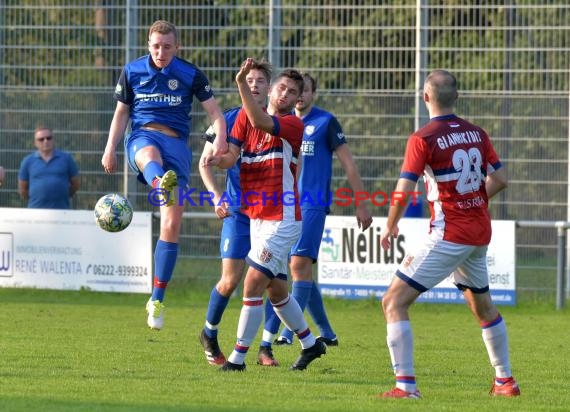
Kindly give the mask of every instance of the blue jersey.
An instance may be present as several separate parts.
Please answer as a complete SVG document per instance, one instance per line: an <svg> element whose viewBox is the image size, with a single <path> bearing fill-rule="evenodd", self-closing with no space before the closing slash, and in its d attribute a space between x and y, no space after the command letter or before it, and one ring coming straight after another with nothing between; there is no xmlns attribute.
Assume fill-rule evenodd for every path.
<svg viewBox="0 0 570 412"><path fill-rule="evenodd" d="M220 241L220 254L222 259L245 259L250 249L250 221L248 216L242 213L240 205L240 173L241 155L232 167L227 169L226 178L226 195L224 199L230 201L230 216L223 219ZM224 116L227 124L227 135L229 136L241 107L235 107L224 112ZM216 137L212 127L210 127L203 136L206 140L212 143Z"/></svg>
<svg viewBox="0 0 570 412"><path fill-rule="evenodd" d="M192 103L194 95L201 102L214 96L205 74L193 64L177 57L165 68L159 70L151 64L151 55L145 55L129 63L124 67L114 92L115 99L130 106L131 127L133 131L148 123L153 122L165 125L178 132L180 138L187 139L190 132Z"/></svg>
<svg viewBox="0 0 570 412"><path fill-rule="evenodd" d="M341 145L346 143L345 135L338 121L334 115L314 105L310 112L302 118L304 125L303 141L301 146L302 158L301 172L298 185L300 196L301 209L323 209L329 212L331 200L331 183L333 152Z"/></svg>
<svg viewBox="0 0 570 412"><path fill-rule="evenodd" d="M230 200L230 206L229 208L230 212L240 212L241 209L240 204L240 195L241 191L240 186L240 172L241 156L231 168L227 169L226 180L226 196L224 196ZM234 107L236 108L229 109L224 112L224 115L227 126L227 135L229 136L234 124L236 117L242 107ZM205 132L205 138L212 144L216 136L213 132L213 128L211 127Z"/></svg>
<svg viewBox="0 0 570 412"><path fill-rule="evenodd" d="M52 158L47 162L43 160L37 151L27 156L23 159L20 167L18 176L19 180L28 182L29 195L28 208L70 209L70 179L78 175L79 171L76 163L70 153L55 149Z"/></svg>

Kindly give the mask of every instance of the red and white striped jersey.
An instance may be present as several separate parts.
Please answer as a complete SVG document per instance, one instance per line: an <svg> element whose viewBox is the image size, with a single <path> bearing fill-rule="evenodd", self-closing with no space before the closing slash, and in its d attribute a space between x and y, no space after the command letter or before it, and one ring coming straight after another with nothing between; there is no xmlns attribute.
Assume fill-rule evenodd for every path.
<svg viewBox="0 0 570 412"><path fill-rule="evenodd" d="M466 245L487 245L491 238L491 226L485 182L486 176L501 167L501 163L486 132L481 128L454 115L434 117L428 124L411 135L408 140L400 177L416 181L423 174L426 187L426 197L429 203L431 217L430 224L430 231L436 230L441 231L444 240Z"/></svg>
<svg viewBox="0 0 570 412"><path fill-rule="evenodd" d="M297 163L303 135L303 123L301 119L292 114L281 116L272 116L274 123L274 130L273 134L254 128L248 120L246 112L242 108L230 133L229 142L240 146L242 151L241 156L240 177L241 191L241 206L245 207L244 212L252 219L275 220L301 220L301 212L299 206L296 176Z"/></svg>

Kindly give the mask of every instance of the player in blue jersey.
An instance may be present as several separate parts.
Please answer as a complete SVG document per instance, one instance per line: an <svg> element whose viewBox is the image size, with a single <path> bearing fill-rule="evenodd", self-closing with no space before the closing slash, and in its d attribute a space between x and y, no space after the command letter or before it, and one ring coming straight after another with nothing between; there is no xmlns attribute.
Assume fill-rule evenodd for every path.
<svg viewBox="0 0 570 412"><path fill-rule="evenodd" d="M304 73L304 90L295 107L296 115L303 119L304 131L301 149L302 153L301 170L298 184L302 211L302 231L298 240L291 250L290 267L292 279L292 293L303 310L307 307L321 334L317 339L330 346L338 346L338 339L331 326L326 313L320 291L313 280L312 266L317 260L326 217L330 211L328 194L331 193L332 160L334 152L341 163L353 192L364 192L364 187L357 168L347 144L342 128L334 115L314 105L317 86L316 80L309 73ZM270 347L280 324L279 317L267 315L260 351ZM365 231L372 223L372 217L368 207L368 202L359 202L356 208L357 225ZM293 334L291 330L284 328L275 344L292 344Z"/></svg>
<svg viewBox="0 0 570 412"><path fill-rule="evenodd" d="M211 292L204 327L201 332L199 338L202 345L208 362L213 365L223 365L226 359L219 347L217 338L218 332L218 326L229 300L242 278L245 266L245 259L250 249L250 226L249 217L242 213L240 203L240 158L233 167L227 169L226 180L226 192L222 193L219 189L211 167L202 162L203 158L212 154L212 141L215 136L213 129L209 128L205 135L207 141L204 147L200 164L200 173L205 186L208 191L214 194L213 200L215 212L219 218L223 219L220 244L220 250L222 261L222 273L220 279ZM246 80L257 103L265 107L271 78L272 69L270 63L264 60L258 61L254 60L252 70L248 73ZM224 112L228 134L241 107L237 107Z"/></svg>
<svg viewBox="0 0 570 412"><path fill-rule="evenodd" d="M184 207L184 202L175 200L175 189L188 187L191 158L191 153L187 143L191 125L190 113L194 96L198 99L209 117L217 136L213 144L215 153L227 153L226 123L206 76L197 66L176 56L179 46L177 28L169 22L160 20L153 23L148 32L148 54L126 64L123 69L115 89L114 97L117 103L111 124L107 143L102 159L103 168L108 174L117 171L116 146L123 137L130 120L131 133L125 136L125 151L130 166L137 173L140 181L153 187L152 198L154 204L160 206L160 234L154 250L154 278L152 294L146 305L148 326L152 329L161 330L164 322L164 301L165 290L174 270L178 252L178 243Z"/></svg>

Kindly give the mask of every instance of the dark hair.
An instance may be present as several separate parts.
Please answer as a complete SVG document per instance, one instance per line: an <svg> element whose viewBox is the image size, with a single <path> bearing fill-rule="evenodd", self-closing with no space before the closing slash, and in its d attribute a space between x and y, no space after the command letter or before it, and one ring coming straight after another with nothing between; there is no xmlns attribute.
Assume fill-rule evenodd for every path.
<svg viewBox="0 0 570 412"><path fill-rule="evenodd" d="M304 79L306 87L307 80L310 81L311 85L311 90L314 94L316 92L317 88L317 80L311 76L308 72L303 72L302 75Z"/></svg>
<svg viewBox="0 0 570 412"><path fill-rule="evenodd" d="M275 81L283 77L286 77L291 79L298 85L299 89L299 93L300 95L303 91L304 87L304 79L302 74L298 71L294 69L286 69L279 73L275 79Z"/></svg>
<svg viewBox="0 0 570 412"><path fill-rule="evenodd" d="M454 75L448 71L439 69L431 72L427 77L425 81L424 91L429 91L435 103L441 107L447 107L445 108L453 107L457 98L457 81Z"/></svg>

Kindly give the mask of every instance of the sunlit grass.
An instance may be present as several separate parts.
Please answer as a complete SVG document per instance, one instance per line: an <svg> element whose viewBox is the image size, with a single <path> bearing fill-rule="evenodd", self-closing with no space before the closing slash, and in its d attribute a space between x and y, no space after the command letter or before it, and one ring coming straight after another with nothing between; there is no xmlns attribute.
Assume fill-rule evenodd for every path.
<svg viewBox="0 0 570 412"><path fill-rule="evenodd" d="M0 289L2 333L0 343L0 411L19 411L294 411L465 410L471 411L488 410L538 411L567 410L570 398L561 388L570 364L567 327L570 323L569 311L556 311L549 305L530 304L500 308L509 327L513 368L524 394L518 399L492 399L487 396L493 374L481 338L480 330L464 306L422 304L413 307L412 321L415 338L417 379L424 398L418 402L378 400L374 395L393 386L393 378L385 342L385 327L378 303L372 300L355 301L327 300L327 309L340 339L340 346L329 348L326 356L317 360L305 372L292 372L287 369L299 353L299 345L273 349L282 367L264 368L255 364L256 342L247 356L247 372L224 374L206 363L197 336L203 323L208 296L207 290L180 283L167 292L166 328L159 332L147 330L145 322L145 295L8 289ZM220 330L220 344L227 355L233 346L240 307L240 298L231 299Z"/></svg>

